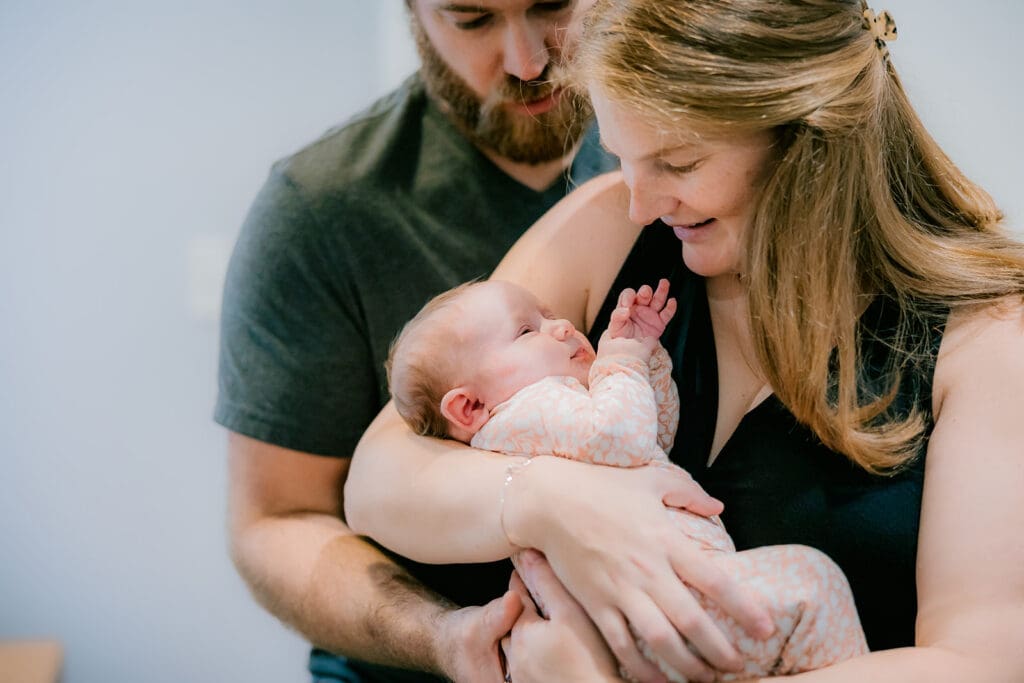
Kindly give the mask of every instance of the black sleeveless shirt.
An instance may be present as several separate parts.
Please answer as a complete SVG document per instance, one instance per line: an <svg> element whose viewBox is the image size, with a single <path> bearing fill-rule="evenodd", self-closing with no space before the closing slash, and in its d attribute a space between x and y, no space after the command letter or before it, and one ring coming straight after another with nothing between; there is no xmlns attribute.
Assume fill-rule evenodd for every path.
<svg viewBox="0 0 1024 683"><path fill-rule="evenodd" d="M663 276L671 280L671 295L678 299L678 311L661 340L673 359L673 373L681 397L680 423L671 460L688 470L708 492L726 504L722 519L739 550L766 545L798 543L812 546L828 554L844 571L850 583L871 650L913 645L917 606L915 567L924 470L924 447L913 464L892 478L869 474L842 455L827 448L772 395L746 414L711 466L707 466L717 417L718 397L716 354L703 277L690 273L681 260L681 244L664 225L657 223L645 229L625 262L589 334L594 343L606 327L620 289L655 283ZM915 404L924 413L931 429L931 384L935 359L946 317L943 313L920 329L930 337L932 356L904 373L893 411L906 411ZM861 348L869 376L885 366L888 354L884 341L898 321L900 310L886 297L878 297L861 318Z"/></svg>

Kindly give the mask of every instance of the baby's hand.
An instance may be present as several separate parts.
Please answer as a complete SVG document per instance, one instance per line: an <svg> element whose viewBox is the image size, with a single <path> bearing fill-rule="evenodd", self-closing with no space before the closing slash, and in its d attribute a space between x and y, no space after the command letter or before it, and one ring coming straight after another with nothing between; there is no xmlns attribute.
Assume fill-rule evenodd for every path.
<svg viewBox="0 0 1024 683"><path fill-rule="evenodd" d="M616 308L611 315L608 330L612 338L627 338L641 340L651 340L647 343L653 349L676 310L676 299L668 298L669 284L666 279L660 279L656 290L652 290L649 285L644 285L637 291L627 288L621 292Z"/></svg>
<svg viewBox="0 0 1024 683"><path fill-rule="evenodd" d="M625 355L637 358L648 363L657 342L657 338L643 338L637 339L626 337L613 337L609 328L601 336L597 349L597 357L602 358L617 355Z"/></svg>

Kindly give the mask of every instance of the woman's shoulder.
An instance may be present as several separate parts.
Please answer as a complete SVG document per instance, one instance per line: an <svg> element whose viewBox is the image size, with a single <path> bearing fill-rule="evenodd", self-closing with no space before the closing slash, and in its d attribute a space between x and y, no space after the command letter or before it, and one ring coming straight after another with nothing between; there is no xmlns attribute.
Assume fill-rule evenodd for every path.
<svg viewBox="0 0 1024 683"><path fill-rule="evenodd" d="M618 170L595 178L577 187L538 220L516 243L495 270L493 278L516 282L530 290L555 311L579 325L588 317L590 293L603 298L642 229L628 219L629 192Z"/></svg>
<svg viewBox="0 0 1024 683"><path fill-rule="evenodd" d="M936 363L934 401L935 414L938 418L946 401L950 396L961 396L968 392L982 392L990 394L997 388L1012 391L1018 398L1024 391L1024 297L1016 295L1001 298L990 303L954 308L951 312L945 330Z"/></svg>
<svg viewBox="0 0 1024 683"><path fill-rule="evenodd" d="M538 220L525 235L523 239L569 239L587 234L597 237L602 237L628 226L638 230L628 219L629 191L624 182L620 171L612 171L589 180L570 192Z"/></svg>

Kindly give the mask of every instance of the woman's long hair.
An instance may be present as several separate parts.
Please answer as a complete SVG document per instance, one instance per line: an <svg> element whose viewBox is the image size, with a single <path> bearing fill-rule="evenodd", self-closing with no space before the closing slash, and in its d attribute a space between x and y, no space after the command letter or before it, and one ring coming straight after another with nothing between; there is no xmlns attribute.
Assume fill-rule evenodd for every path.
<svg viewBox="0 0 1024 683"><path fill-rule="evenodd" d="M919 409L899 415L892 410L902 371L932 354L927 337L920 333L950 309L1024 292L1024 247L1003 233L1002 216L989 195L960 172L926 131L909 102L890 59L867 26L861 0L598 0L588 15L576 62L579 83L597 87L618 104L658 127L712 138L769 129L778 131L778 157L767 175L746 244L744 274L748 287L750 326L759 363L779 399L827 445L871 472L895 472L919 451L927 421ZM858 341L858 321L870 300L880 295L892 298L901 312L896 332L882 341L892 350L881 381L867 384Z"/></svg>

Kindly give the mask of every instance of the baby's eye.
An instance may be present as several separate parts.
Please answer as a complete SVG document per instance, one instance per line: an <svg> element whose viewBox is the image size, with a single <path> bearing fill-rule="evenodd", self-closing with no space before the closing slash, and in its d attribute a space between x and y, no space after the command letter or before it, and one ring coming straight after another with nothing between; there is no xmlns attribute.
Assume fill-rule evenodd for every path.
<svg viewBox="0 0 1024 683"><path fill-rule="evenodd" d="M526 335L533 331L533 327L529 325L523 325L518 331L516 336L519 337Z"/></svg>

